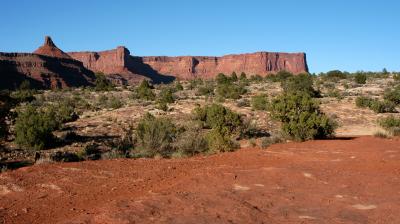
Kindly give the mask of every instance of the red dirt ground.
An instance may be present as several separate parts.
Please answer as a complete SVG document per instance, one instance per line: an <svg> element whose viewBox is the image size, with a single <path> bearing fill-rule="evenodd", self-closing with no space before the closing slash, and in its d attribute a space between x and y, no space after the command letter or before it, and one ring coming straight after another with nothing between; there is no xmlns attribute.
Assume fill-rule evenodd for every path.
<svg viewBox="0 0 400 224"><path fill-rule="evenodd" d="M265 150L255 149L244 149L236 152L188 159L158 160L146 159L134 160L130 159L74 163L37 165L0 174L0 222L9 223L212 223L400 223L400 140L396 139L392 140L369 137L361 137L350 140L331 140L281 144L275 145Z"/></svg>

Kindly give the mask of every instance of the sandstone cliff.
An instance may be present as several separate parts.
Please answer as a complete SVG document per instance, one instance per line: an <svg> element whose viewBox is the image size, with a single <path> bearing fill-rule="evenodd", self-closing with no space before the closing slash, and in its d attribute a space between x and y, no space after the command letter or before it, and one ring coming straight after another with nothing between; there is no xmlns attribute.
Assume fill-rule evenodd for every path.
<svg viewBox="0 0 400 224"><path fill-rule="evenodd" d="M44 44L32 53L37 54L44 55L52 57L63 58L71 59L71 57L67 54L65 53L57 47L49 36L47 36L46 35Z"/></svg>
<svg viewBox="0 0 400 224"><path fill-rule="evenodd" d="M258 52L256 53L229 55L218 57L193 57L189 56L183 57L143 57L143 62L162 74L169 74L181 79L192 79L197 77L204 78L214 78L219 73L230 74L233 72L239 73L244 72L249 75L253 75L257 74L263 76L285 70L296 74L308 71L306 60L306 55L303 53L280 53Z"/></svg>
<svg viewBox="0 0 400 224"><path fill-rule="evenodd" d="M239 74L244 71L248 76L257 74L263 76L285 70L296 74L308 71L305 53L281 53L261 52L246 54L227 55L220 57L194 56L170 57L162 56L146 57L132 56L127 48L120 46L113 50L94 52L73 52L65 53L56 46L50 37L45 37L45 43L32 54L28 53L0 53L0 88L12 88L18 86L23 79L28 79L37 86L48 88L89 85L93 83L94 77L94 72L102 72L108 75L108 78L120 84L134 84L144 79L151 79L154 83L169 82L175 79L188 80L196 78L211 79L219 73L231 74L233 71Z"/></svg>
<svg viewBox="0 0 400 224"><path fill-rule="evenodd" d="M0 53L0 88L7 88L12 89L18 87L21 82L26 79L30 81L34 86L41 88L58 88L84 86L91 85L95 78L93 73L85 68L81 62L71 59L50 57L41 55L26 53Z"/></svg>
<svg viewBox="0 0 400 224"><path fill-rule="evenodd" d="M189 80L195 78L200 78L209 79L213 78L219 73L231 74L234 71L239 74L243 72L249 75L257 74L263 76L285 70L296 74L308 71L305 53L281 53L261 52L246 54L228 55L220 57L189 56L175 57L158 56L150 57L145 57L131 56L129 50L124 47L118 47L117 49L99 52L73 52L67 53L73 58L82 62L89 69L96 72L102 72L106 74L120 75L130 81L135 81L140 80L146 77L151 79L156 82L171 77L183 80Z"/></svg>

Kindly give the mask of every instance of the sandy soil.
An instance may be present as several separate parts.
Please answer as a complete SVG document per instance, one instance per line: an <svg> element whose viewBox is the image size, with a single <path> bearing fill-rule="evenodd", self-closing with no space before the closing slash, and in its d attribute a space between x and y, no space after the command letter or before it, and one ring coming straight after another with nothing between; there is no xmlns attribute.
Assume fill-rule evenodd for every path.
<svg viewBox="0 0 400 224"><path fill-rule="evenodd" d="M400 223L400 140L381 139L370 137L362 137L354 139L328 140L299 143L277 144L265 150L255 149L243 149L236 152L187 159L159 160L150 159L101 161L63 164L42 164L7 172L0 174L0 223L386 223Z"/></svg>

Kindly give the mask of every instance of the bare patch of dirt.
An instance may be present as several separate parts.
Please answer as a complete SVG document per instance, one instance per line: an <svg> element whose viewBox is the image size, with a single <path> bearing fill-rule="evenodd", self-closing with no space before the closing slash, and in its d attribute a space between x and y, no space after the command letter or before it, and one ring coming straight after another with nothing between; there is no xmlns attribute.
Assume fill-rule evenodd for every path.
<svg viewBox="0 0 400 224"><path fill-rule="evenodd" d="M400 183L400 139L382 139L370 137L361 137L353 139L315 141L274 145L266 150L252 149L243 149L236 152L187 159L157 160L152 159L95 161L59 164L42 164L6 172L0 174L0 223L400 223L400 193L399 189Z"/></svg>

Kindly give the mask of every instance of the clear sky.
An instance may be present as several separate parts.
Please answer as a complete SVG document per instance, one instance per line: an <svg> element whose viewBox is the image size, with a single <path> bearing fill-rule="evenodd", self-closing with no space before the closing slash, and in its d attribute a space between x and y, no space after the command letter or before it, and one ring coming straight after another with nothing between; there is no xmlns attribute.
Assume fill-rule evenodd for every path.
<svg viewBox="0 0 400 224"><path fill-rule="evenodd" d="M44 35L50 35L58 46L64 51L101 50L111 49L122 44L129 49L132 55L144 56L153 55L203 55L218 56L226 54L262 51L306 52L311 73L337 69L350 71L365 70L381 71L384 67L391 71L400 71L400 1L394 0L261 0L203 0L199 1L183 0L108 0L59 0L1 0L0 45L0 52L31 52L44 42Z"/></svg>

